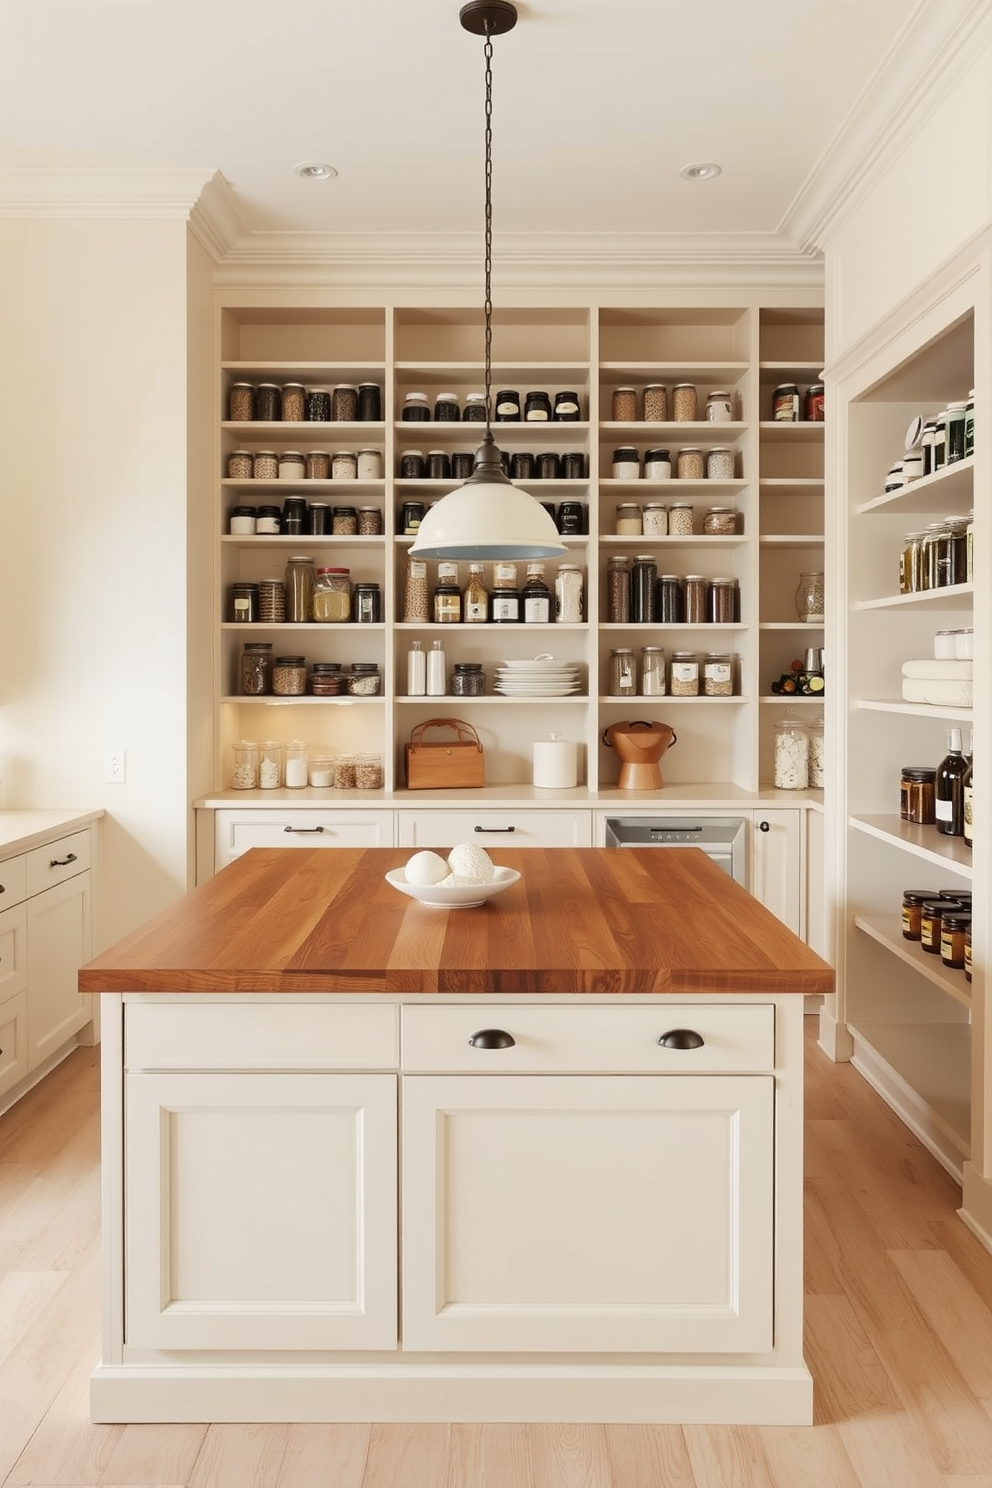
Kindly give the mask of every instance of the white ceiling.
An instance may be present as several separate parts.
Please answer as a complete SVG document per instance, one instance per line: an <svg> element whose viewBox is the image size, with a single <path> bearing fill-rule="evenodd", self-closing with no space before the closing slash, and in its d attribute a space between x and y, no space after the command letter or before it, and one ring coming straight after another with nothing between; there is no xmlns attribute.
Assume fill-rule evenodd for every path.
<svg viewBox="0 0 992 1488"><path fill-rule="evenodd" d="M483 121L483 41L461 29L454 0L0 0L4 85L0 93L0 172L202 169L226 178L245 234L460 234L481 232ZM520 4L517 28L494 41L494 215L497 234L796 235L795 213L856 119L871 117L873 94L895 102L911 89L927 54L921 42L958 24L975 0L537 0ZM311 158L331 162L340 175L329 183L304 183L291 173L294 163ZM692 160L718 160L724 173L713 182L687 184L678 169Z"/></svg>

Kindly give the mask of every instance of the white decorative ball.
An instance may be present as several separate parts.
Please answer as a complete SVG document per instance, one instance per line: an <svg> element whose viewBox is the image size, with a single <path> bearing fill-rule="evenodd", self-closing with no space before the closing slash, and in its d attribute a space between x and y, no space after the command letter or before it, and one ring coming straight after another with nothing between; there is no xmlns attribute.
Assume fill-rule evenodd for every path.
<svg viewBox="0 0 992 1488"><path fill-rule="evenodd" d="M448 856L448 866L459 881L467 883L490 883L495 875L494 865L485 850L473 843L462 843L453 847Z"/></svg>
<svg viewBox="0 0 992 1488"><path fill-rule="evenodd" d="M405 876L408 883L422 885L432 885L449 878L449 867L442 857L431 851L420 851L412 856L405 865Z"/></svg>

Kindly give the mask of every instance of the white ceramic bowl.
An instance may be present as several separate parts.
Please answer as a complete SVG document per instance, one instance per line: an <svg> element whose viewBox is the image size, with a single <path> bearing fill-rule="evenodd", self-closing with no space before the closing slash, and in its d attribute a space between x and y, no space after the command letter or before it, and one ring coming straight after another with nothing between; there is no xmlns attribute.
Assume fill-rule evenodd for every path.
<svg viewBox="0 0 992 1488"><path fill-rule="evenodd" d="M505 867L495 867L495 878L487 883L474 884L442 882L428 885L407 883L404 868L391 870L385 874L386 881L393 887L424 905L449 909L475 907L496 896L518 880L521 876L517 870Z"/></svg>

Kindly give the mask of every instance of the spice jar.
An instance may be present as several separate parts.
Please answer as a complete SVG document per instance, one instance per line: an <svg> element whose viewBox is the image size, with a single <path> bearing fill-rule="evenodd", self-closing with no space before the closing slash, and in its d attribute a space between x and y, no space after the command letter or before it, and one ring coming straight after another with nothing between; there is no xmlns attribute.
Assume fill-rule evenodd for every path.
<svg viewBox="0 0 992 1488"><path fill-rule="evenodd" d="M633 652L630 648L614 648L610 653L607 683L607 692L609 696L618 697L634 696L636 692L636 667Z"/></svg>
<svg viewBox="0 0 992 1488"><path fill-rule="evenodd" d="M632 422L637 420L638 414L638 402L636 390L632 387L622 387L614 390L612 397L612 419L616 422Z"/></svg>
<svg viewBox="0 0 992 1488"><path fill-rule="evenodd" d="M315 387L308 390L305 402L305 418L307 422L328 422L331 417L331 399L329 391L325 388Z"/></svg>
<svg viewBox="0 0 992 1488"><path fill-rule="evenodd" d="M284 753L284 782L287 787L297 789L306 787L308 783L308 745L302 740L291 740L286 743Z"/></svg>
<svg viewBox="0 0 992 1488"><path fill-rule="evenodd" d="M340 663L314 663L311 668L310 679L310 693L315 696L338 696L344 690L344 680Z"/></svg>
<svg viewBox="0 0 992 1488"><path fill-rule="evenodd" d="M901 772L900 789L900 815L902 819L917 824L933 824L935 820L935 789L936 769L931 767L903 767Z"/></svg>
<svg viewBox="0 0 992 1488"><path fill-rule="evenodd" d="M228 417L230 421L252 421L254 417L254 389L251 384L243 382L231 383L229 391L229 404Z"/></svg>
<svg viewBox="0 0 992 1488"><path fill-rule="evenodd" d="M272 693L277 696L302 696L306 693L307 675L306 663L304 656L280 656L275 658L272 676Z"/></svg>
<svg viewBox="0 0 992 1488"><path fill-rule="evenodd" d="M666 449L653 448L646 451L644 465L644 475L646 479L655 480L666 480L672 478L672 464L670 451Z"/></svg>
<svg viewBox="0 0 992 1488"><path fill-rule="evenodd" d="M938 899L925 902L921 908L921 949L931 954L939 955L941 948L942 918L944 914L967 913L967 907L959 900L944 900Z"/></svg>
<svg viewBox="0 0 992 1488"><path fill-rule="evenodd" d="M274 383L259 383L255 391L255 417L258 422L271 422L280 421L282 416L282 402L280 388Z"/></svg>
<svg viewBox="0 0 992 1488"><path fill-rule="evenodd" d="M332 395L332 420L339 422L355 422L358 417L358 392L357 385L344 384L334 387Z"/></svg>
<svg viewBox="0 0 992 1488"><path fill-rule="evenodd" d="M661 647L646 646L641 648L641 672L640 691L642 696L664 696L667 690L665 652Z"/></svg>
<svg viewBox="0 0 992 1488"><path fill-rule="evenodd" d="M825 600L824 577L823 572L805 572L801 575L795 598L797 616L802 622L823 624L824 619L824 604Z"/></svg>
<svg viewBox="0 0 992 1488"><path fill-rule="evenodd" d="M641 517L643 535L653 537L659 537L668 535L669 526L668 521L668 508L662 503L649 503L644 506Z"/></svg>
<svg viewBox="0 0 992 1488"><path fill-rule="evenodd" d="M676 466L677 478L687 480L701 480L705 478L705 462L702 449L694 447L684 447L678 451Z"/></svg>
<svg viewBox="0 0 992 1488"><path fill-rule="evenodd" d="M304 422L306 397L305 389L301 383L288 383L282 386L281 397L281 413L283 422Z"/></svg>
<svg viewBox="0 0 992 1488"><path fill-rule="evenodd" d="M913 890L904 890L902 909L902 937L912 940L921 940L922 905L939 898L936 890Z"/></svg>
<svg viewBox="0 0 992 1488"><path fill-rule="evenodd" d="M712 480L732 480L734 473L734 460L733 451L727 447L715 447L709 450L706 459L706 478Z"/></svg>
<svg viewBox="0 0 992 1488"><path fill-rule="evenodd" d="M796 717L787 713L776 722L774 742L774 784L777 789L798 790L807 789L809 784L809 741L804 727Z"/></svg>
<svg viewBox="0 0 992 1488"><path fill-rule="evenodd" d="M672 398L674 422L695 422L698 418L698 401L697 390L695 386L687 383L679 383L674 386Z"/></svg>
<svg viewBox="0 0 992 1488"><path fill-rule="evenodd" d="M731 655L722 653L707 653L703 665L703 694L708 697L726 697L733 695L733 667Z"/></svg>
<svg viewBox="0 0 992 1488"><path fill-rule="evenodd" d="M335 451L332 456L331 467L331 477L335 480L352 480L357 479L357 455L352 451Z"/></svg>
<svg viewBox="0 0 992 1488"><path fill-rule="evenodd" d="M227 467L227 475L229 479L242 480L253 478L254 461L251 452L243 450L235 450L228 456Z"/></svg>
<svg viewBox="0 0 992 1488"><path fill-rule="evenodd" d="M825 415L825 392L823 383L819 382L810 385L803 399L803 417L805 421L823 422Z"/></svg>
<svg viewBox="0 0 992 1488"><path fill-rule="evenodd" d="M612 479L621 480L633 480L640 478L640 459L637 449L633 447L618 447L613 452L611 466Z"/></svg>
<svg viewBox="0 0 992 1488"><path fill-rule="evenodd" d="M614 532L618 535L640 535L642 531L642 523L641 510L636 503L625 503L617 506Z"/></svg>
<svg viewBox="0 0 992 1488"><path fill-rule="evenodd" d="M292 481L304 479L306 474L306 462L303 454L298 451L286 451L278 456L278 480L283 481Z"/></svg>
<svg viewBox="0 0 992 1488"><path fill-rule="evenodd" d="M347 678L347 688L349 695L359 697L369 697L379 695L381 690L381 675L377 664L354 662Z"/></svg>
<svg viewBox="0 0 992 1488"><path fill-rule="evenodd" d="M556 620L565 623L580 623L583 618L584 586L583 575L577 565L561 564L557 571L555 582L555 594Z"/></svg>
<svg viewBox="0 0 992 1488"><path fill-rule="evenodd" d="M274 480L280 477L280 457L273 451L257 451L252 458L252 478L258 480ZM302 466L301 475L305 469L305 465Z"/></svg>
<svg viewBox="0 0 992 1488"><path fill-rule="evenodd" d="M283 747L281 741L275 740L267 740L261 744L259 756L259 787L265 789L271 789L278 788L282 783L282 761Z"/></svg>
<svg viewBox="0 0 992 1488"><path fill-rule="evenodd" d="M525 623L549 623L551 619L551 594L545 578L545 563L535 562L527 565L525 582L521 594L522 618Z"/></svg>
<svg viewBox="0 0 992 1488"><path fill-rule="evenodd" d="M313 618L313 605L315 578L315 566L313 557L305 555L293 555L288 560L286 570L286 617L288 623L309 623Z"/></svg>
<svg viewBox="0 0 992 1488"><path fill-rule="evenodd" d="M240 667L240 689L242 694L248 696L263 696L269 693L271 689L272 659L272 643L247 643L243 649Z"/></svg>
<svg viewBox="0 0 992 1488"><path fill-rule="evenodd" d="M624 555L610 556L607 564L606 585L606 615L608 623L628 623L630 619L630 578L629 559Z"/></svg>
<svg viewBox="0 0 992 1488"><path fill-rule="evenodd" d="M348 621L351 617L351 586L349 569L337 567L322 567L317 570L312 601L312 617L315 622L326 623L339 623Z"/></svg>
<svg viewBox="0 0 992 1488"><path fill-rule="evenodd" d="M255 741L242 740L233 744L233 755L234 761L231 785L232 789L256 789L259 783L259 746Z"/></svg>
<svg viewBox="0 0 992 1488"><path fill-rule="evenodd" d="M519 391L508 389L503 389L498 391L496 396L494 417L496 422L519 421L521 412Z"/></svg>
<svg viewBox="0 0 992 1488"><path fill-rule="evenodd" d="M464 697L483 696L486 690L486 678L481 663L461 663L454 663L450 678L449 688L451 695Z"/></svg>
<svg viewBox="0 0 992 1488"><path fill-rule="evenodd" d="M667 422L669 417L667 387L660 384L648 384L643 391L643 417L645 422Z"/></svg>
<svg viewBox="0 0 992 1488"><path fill-rule="evenodd" d="M694 528L694 506L690 503L672 503L668 509L668 530L670 536L692 536Z"/></svg>
<svg viewBox="0 0 992 1488"><path fill-rule="evenodd" d="M940 953L943 964L954 969L965 969L965 932L971 925L972 917L970 913L945 912L941 919Z"/></svg>
<svg viewBox="0 0 992 1488"><path fill-rule="evenodd" d="M330 474L330 456L325 450L312 450L305 453L305 467L304 474L306 479L328 479Z"/></svg>
<svg viewBox="0 0 992 1488"><path fill-rule="evenodd" d="M674 697L682 697L699 696L699 669L698 658L695 653L683 651L674 651L671 656L669 693Z"/></svg>
<svg viewBox="0 0 992 1488"><path fill-rule="evenodd" d="M704 513L702 527L703 533L707 535L734 535L736 531L737 516L735 508L713 506Z"/></svg>
<svg viewBox="0 0 992 1488"><path fill-rule="evenodd" d="M732 397L728 391L714 390L707 395L706 408L706 421L711 422L721 423L732 421Z"/></svg>

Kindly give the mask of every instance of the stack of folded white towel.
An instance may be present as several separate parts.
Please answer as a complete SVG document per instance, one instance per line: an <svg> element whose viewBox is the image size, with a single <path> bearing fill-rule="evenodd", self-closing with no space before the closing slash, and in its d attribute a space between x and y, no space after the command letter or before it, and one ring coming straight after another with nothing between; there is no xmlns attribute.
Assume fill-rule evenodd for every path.
<svg viewBox="0 0 992 1488"><path fill-rule="evenodd" d="M902 699L914 703L937 704L950 706L971 707L973 700L973 661L957 659L923 659L906 661L902 666Z"/></svg>

